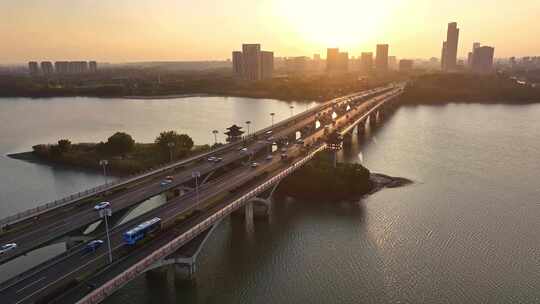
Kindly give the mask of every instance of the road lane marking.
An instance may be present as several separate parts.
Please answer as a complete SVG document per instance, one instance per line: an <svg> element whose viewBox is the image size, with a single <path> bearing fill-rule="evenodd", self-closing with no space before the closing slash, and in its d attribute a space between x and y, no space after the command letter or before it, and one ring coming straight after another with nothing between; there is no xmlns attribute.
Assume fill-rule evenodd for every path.
<svg viewBox="0 0 540 304"><path fill-rule="evenodd" d="M18 293L32 286L42 280L46 278L44 275L43 277L40 277L42 278L36 280L22 288L16 291L16 293Z"/></svg>

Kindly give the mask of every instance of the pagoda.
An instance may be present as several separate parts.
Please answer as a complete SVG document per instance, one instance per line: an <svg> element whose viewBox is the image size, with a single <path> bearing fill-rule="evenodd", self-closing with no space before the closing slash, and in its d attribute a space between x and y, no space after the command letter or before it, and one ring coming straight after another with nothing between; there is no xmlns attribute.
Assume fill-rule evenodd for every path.
<svg viewBox="0 0 540 304"><path fill-rule="evenodd" d="M243 129L235 124L228 128L227 127L227 131L223 133L227 135L227 142L233 142L241 139L242 135L243 133L244 135L244 131L240 130Z"/></svg>

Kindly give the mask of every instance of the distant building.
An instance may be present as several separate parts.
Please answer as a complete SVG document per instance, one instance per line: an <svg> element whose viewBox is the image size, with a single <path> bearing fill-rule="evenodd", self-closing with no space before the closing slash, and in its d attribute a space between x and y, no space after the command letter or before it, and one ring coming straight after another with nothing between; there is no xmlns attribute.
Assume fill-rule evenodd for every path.
<svg viewBox="0 0 540 304"><path fill-rule="evenodd" d="M482 46L474 49L472 61L472 71L475 73L489 73L493 71L494 48L487 46Z"/></svg>
<svg viewBox="0 0 540 304"><path fill-rule="evenodd" d="M56 61L54 65L55 67L56 74L64 75L69 73L69 62L67 61Z"/></svg>
<svg viewBox="0 0 540 304"><path fill-rule="evenodd" d="M339 66L339 48L328 48L327 50L326 63L326 71L329 72L337 71Z"/></svg>
<svg viewBox="0 0 540 304"><path fill-rule="evenodd" d="M308 68L308 66L309 58L304 56L301 56L297 57L288 57L286 60L286 70L289 72L296 73L300 73L305 72Z"/></svg>
<svg viewBox="0 0 540 304"><path fill-rule="evenodd" d="M389 56L388 59L388 69L391 70L397 70L398 68L398 62L396 56Z"/></svg>
<svg viewBox="0 0 540 304"><path fill-rule="evenodd" d="M34 61L31 61L28 63L29 73L31 76L35 76L39 75L39 71L40 72L38 63Z"/></svg>
<svg viewBox="0 0 540 304"><path fill-rule="evenodd" d="M349 63L349 59L348 52L340 52L338 58L338 70L341 71L348 71Z"/></svg>
<svg viewBox="0 0 540 304"><path fill-rule="evenodd" d="M88 62L84 61L71 61L73 62L69 62L68 69L68 73L71 74L81 74L88 73Z"/></svg>
<svg viewBox="0 0 540 304"><path fill-rule="evenodd" d="M98 69L98 66L96 61L90 61L89 64L89 69L90 73L97 73Z"/></svg>
<svg viewBox="0 0 540 304"><path fill-rule="evenodd" d="M44 76L49 76L53 74L54 74L54 68L52 62L48 61L45 61L41 62L41 69Z"/></svg>
<svg viewBox="0 0 540 304"><path fill-rule="evenodd" d="M271 79L273 75L274 65L274 53L269 51L262 51L261 54L261 78L264 79Z"/></svg>
<svg viewBox="0 0 540 304"><path fill-rule="evenodd" d="M402 72L408 72L412 71L414 63L414 61L413 60L409 60L403 59L399 61L399 71Z"/></svg>
<svg viewBox="0 0 540 304"><path fill-rule="evenodd" d="M272 78L274 67L274 56L273 52L261 51L261 47L260 44L242 44L242 52L236 51L232 52L233 70L234 75L243 79L253 81L257 81L263 79L268 79Z"/></svg>
<svg viewBox="0 0 540 304"><path fill-rule="evenodd" d="M383 72L387 71L388 69L388 61L389 45L387 44L378 44L376 48L376 54L375 65L377 70Z"/></svg>
<svg viewBox="0 0 540 304"><path fill-rule="evenodd" d="M373 68L373 53L371 52L365 52L361 53L360 65L360 69L363 71L368 72L372 70Z"/></svg>
<svg viewBox="0 0 540 304"><path fill-rule="evenodd" d="M233 51L232 54L233 70L233 74L237 77L241 78L243 74L243 55L241 51Z"/></svg>
<svg viewBox="0 0 540 304"><path fill-rule="evenodd" d="M313 60L316 61L320 61L321 59L321 58L320 54L314 54L313 56Z"/></svg>
<svg viewBox="0 0 540 304"><path fill-rule="evenodd" d="M457 54L459 35L459 29L456 22L448 23L447 34L447 40L443 43L442 56L442 67L441 65L443 71L452 71L456 70L457 62Z"/></svg>
<svg viewBox="0 0 540 304"><path fill-rule="evenodd" d="M242 49L243 56L243 60L244 78L248 80L256 81L262 78L261 51L260 44L243 44Z"/></svg>

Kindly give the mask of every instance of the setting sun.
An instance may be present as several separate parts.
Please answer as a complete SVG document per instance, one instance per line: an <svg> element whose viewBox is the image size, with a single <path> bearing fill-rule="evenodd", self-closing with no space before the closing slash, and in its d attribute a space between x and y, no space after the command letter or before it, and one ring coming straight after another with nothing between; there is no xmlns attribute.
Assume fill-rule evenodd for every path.
<svg viewBox="0 0 540 304"><path fill-rule="evenodd" d="M336 0L329 2L301 0L295 1L279 0L275 5L276 15L283 19L289 28L308 43L318 45L342 47L344 48L357 46L372 40L380 35L384 28L386 21L398 4L399 0L385 1L345 0Z"/></svg>

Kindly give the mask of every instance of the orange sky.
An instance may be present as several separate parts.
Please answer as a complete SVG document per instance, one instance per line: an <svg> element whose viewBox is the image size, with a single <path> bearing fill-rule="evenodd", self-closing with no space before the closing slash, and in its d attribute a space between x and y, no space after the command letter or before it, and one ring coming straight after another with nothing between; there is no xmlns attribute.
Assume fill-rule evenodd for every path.
<svg viewBox="0 0 540 304"><path fill-rule="evenodd" d="M459 54L464 57L475 40L496 47L496 57L540 55L540 26L536 20L540 7L539 0L505 1L472 0L380 0L376 1L354 0L319 1L315 0L199 0L195 1L179 0L19 0L0 2L0 63L25 62L29 60L93 59L112 62L163 60L200 60L229 58L231 50L240 48L241 43L260 42L265 50L273 50L277 56L295 56L325 53L325 48L336 46L349 51L353 57L363 51L373 51L375 43L390 43L390 53L401 58L438 57L448 21L456 21L461 29Z"/></svg>

